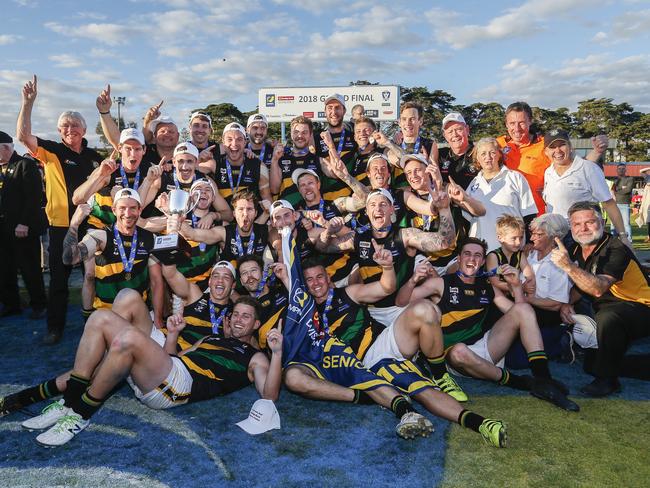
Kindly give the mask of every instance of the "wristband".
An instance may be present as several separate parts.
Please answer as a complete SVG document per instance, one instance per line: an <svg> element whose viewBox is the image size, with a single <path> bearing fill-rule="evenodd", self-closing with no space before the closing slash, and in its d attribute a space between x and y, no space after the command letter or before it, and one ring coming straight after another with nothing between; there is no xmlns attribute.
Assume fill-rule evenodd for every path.
<svg viewBox="0 0 650 488"><path fill-rule="evenodd" d="M102 115L110 114L110 111L104 112L100 112L102 111L99 112L101 116Z"/></svg>

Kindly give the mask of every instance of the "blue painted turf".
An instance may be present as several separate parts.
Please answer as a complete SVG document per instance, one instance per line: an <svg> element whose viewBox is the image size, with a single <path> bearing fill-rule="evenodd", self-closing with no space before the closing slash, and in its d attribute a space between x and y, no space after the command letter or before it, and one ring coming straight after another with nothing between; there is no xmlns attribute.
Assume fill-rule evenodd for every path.
<svg viewBox="0 0 650 488"><path fill-rule="evenodd" d="M432 417L436 431L430 438L404 442L393 433L397 421L392 414L375 406L356 406L306 400L284 391L277 405L282 421L282 429L257 436L250 436L234 425L246 417L257 396L252 387L222 398L168 410L162 413L151 410L136 402L129 387L125 385L92 420L91 427L66 446L56 449L41 448L34 440L36 434L21 430L16 426L28 416L23 412L0 419L0 468L82 468L107 467L123 473L138 474L171 486L363 486L437 486L442 480L448 423ZM41 346L44 324L20 318L0 322L3 339L0 348L0 369L5 373L0 392L15 391L19 385L31 385L70 368L83 325L76 309L70 313L64 341L52 347ZM553 373L571 386L572 392L590 380L578 366L553 363ZM522 394L484 382L462 379L462 386L472 395ZM650 382L623 379L622 398L650 400ZM221 458L235 479L226 481L224 473L209 455L210 449ZM28 409L31 414L37 414L46 403ZM475 442L482 442L478 434Z"/></svg>

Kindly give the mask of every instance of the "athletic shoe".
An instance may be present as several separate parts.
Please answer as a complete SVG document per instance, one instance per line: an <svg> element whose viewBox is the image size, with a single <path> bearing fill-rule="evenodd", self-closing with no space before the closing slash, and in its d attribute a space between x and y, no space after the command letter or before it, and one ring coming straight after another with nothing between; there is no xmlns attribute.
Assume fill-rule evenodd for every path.
<svg viewBox="0 0 650 488"><path fill-rule="evenodd" d="M559 407L568 411L578 412L580 408L576 403L568 399L566 395L554 382L549 379L541 378L536 378L533 387L530 392L531 395L554 404Z"/></svg>
<svg viewBox="0 0 650 488"><path fill-rule="evenodd" d="M45 407L39 415L26 420L21 424L23 428L31 431L36 430L41 430L46 429L57 423L57 421L68 413L70 409L63 404L63 398Z"/></svg>
<svg viewBox="0 0 650 488"><path fill-rule="evenodd" d="M418 436L427 437L434 431L433 425L427 418L416 412L408 412L403 415L399 423L396 428L396 431L399 436L405 439L412 439Z"/></svg>
<svg viewBox="0 0 650 488"><path fill-rule="evenodd" d="M507 444L507 437L506 426L502 421L489 419L485 418L479 428L479 432L482 436L485 442L499 448L505 448Z"/></svg>
<svg viewBox="0 0 650 488"><path fill-rule="evenodd" d="M468 402L468 397L464 391L460 387L449 373L445 373L440 379L433 379L433 381L440 390L449 395L459 402Z"/></svg>
<svg viewBox="0 0 650 488"><path fill-rule="evenodd" d="M83 430L89 425L90 421L83 418L72 410L68 408L68 413L59 419L53 427L36 437L36 441L40 444L46 447L56 447L61 446L72 440L72 438Z"/></svg>

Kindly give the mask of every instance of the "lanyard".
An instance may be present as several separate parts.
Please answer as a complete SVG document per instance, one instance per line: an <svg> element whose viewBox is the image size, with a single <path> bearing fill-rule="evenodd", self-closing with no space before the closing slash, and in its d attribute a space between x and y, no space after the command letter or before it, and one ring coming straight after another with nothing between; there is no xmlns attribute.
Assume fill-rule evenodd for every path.
<svg viewBox="0 0 650 488"><path fill-rule="evenodd" d="M264 268L262 279L259 284L255 296L256 300L260 297L265 286L270 276L271 278L269 285L270 286L273 284L275 279L275 275L272 275L272 272L269 265Z"/></svg>
<svg viewBox="0 0 650 488"><path fill-rule="evenodd" d="M415 142L413 152L413 154L418 154L420 149L421 141L420 135L418 135ZM406 146L407 146L406 142L402 142L402 146L401 144L402 149L406 150Z"/></svg>
<svg viewBox="0 0 650 488"><path fill-rule="evenodd" d="M328 319L327 314L332 308L332 302L334 295L334 289L330 288L325 304L322 315L322 319L323 329L325 333L329 335L329 323Z"/></svg>
<svg viewBox="0 0 650 488"><path fill-rule="evenodd" d="M130 254L128 260L127 259L123 243L120 235L116 225L113 226L115 240L123 266L124 270L127 274L127 280L130 280L130 273L133 267L136 255L137 249L137 227L134 231L133 237L131 243L131 247Z"/></svg>
<svg viewBox="0 0 650 488"><path fill-rule="evenodd" d="M343 129L340 134L340 138L337 149L337 156L340 156L341 153L344 145L345 139L345 129Z"/></svg>
<svg viewBox="0 0 650 488"><path fill-rule="evenodd" d="M177 176L176 171L176 169L174 168L172 173L173 173L174 184L175 184L176 189L181 189L180 187L180 183ZM192 183L195 181L196 177L196 173L195 172L192 178Z"/></svg>
<svg viewBox="0 0 650 488"><path fill-rule="evenodd" d="M198 222L198 218L195 216L194 212L191 212L191 216L192 226L194 228L196 228ZM206 243L202 242L199 243L199 248L201 252L205 252L206 247Z"/></svg>
<svg viewBox="0 0 650 488"><path fill-rule="evenodd" d="M239 190L239 188L244 171L244 163L240 168L239 176L238 177L236 189L233 183L232 169L231 164L226 157L226 163L227 175L230 187L233 193Z"/></svg>
<svg viewBox="0 0 650 488"><path fill-rule="evenodd" d="M260 151L259 158L261 162L264 162L264 158L266 150L266 143L264 142ZM248 144L248 149L252 151L253 151L253 149L251 143Z"/></svg>
<svg viewBox="0 0 650 488"><path fill-rule="evenodd" d="M128 179L124 168L122 164L120 164L119 169L120 167L120 171L122 178L122 184L121 186L125 188L129 188ZM138 167L137 171L136 171L134 179L133 190L137 191L139 186L140 180L140 168Z"/></svg>
<svg viewBox="0 0 650 488"><path fill-rule="evenodd" d="M236 245L238 250L239 256L249 255L253 253L255 242L255 237L254 228L251 228L251 232L248 243L247 247L247 251L248 252L244 253L242 242L237 225L235 228L235 237Z"/></svg>
<svg viewBox="0 0 650 488"><path fill-rule="evenodd" d="M215 308L214 304L210 298L209 300L209 307L210 319L212 326L212 330L213 334L219 334L219 328L228 310L227 304L221 311L218 317L216 317Z"/></svg>

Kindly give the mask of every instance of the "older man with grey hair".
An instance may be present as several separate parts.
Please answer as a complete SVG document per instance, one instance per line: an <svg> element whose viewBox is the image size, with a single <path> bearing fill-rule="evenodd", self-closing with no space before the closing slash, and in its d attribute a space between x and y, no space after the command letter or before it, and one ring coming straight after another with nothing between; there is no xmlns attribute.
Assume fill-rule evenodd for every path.
<svg viewBox="0 0 650 488"><path fill-rule="evenodd" d="M99 153L87 147L87 142L84 138L87 126L83 117L79 112L67 111L60 115L56 126L61 138L60 142L42 139L32 134L31 114L37 95L37 78L34 74L33 79L24 84L22 91L22 103L17 123L17 138L43 166L45 170L47 204L46 209L49 227L50 284L47 311L47 335L43 341L47 344L54 344L60 341L65 326L68 295L68 280L73 267L64 265L62 261L63 243L75 207L72 202L72 196L76 188L82 184L103 159Z"/></svg>

